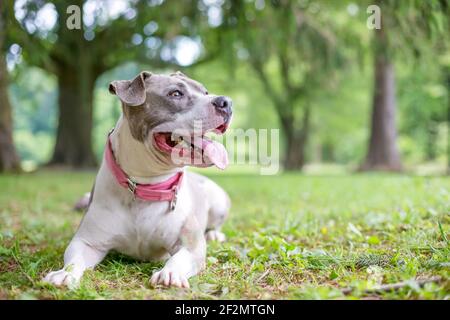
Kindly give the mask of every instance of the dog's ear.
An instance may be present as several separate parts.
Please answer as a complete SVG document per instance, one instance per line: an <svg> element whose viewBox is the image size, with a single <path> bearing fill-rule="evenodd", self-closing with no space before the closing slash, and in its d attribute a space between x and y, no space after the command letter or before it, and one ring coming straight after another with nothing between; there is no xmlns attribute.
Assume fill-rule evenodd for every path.
<svg viewBox="0 0 450 320"><path fill-rule="evenodd" d="M125 104L131 106L138 106L144 104L146 99L146 80L152 76L151 72L143 71L137 76L132 80L122 80L114 81L109 84L109 92L118 96L121 101Z"/></svg>

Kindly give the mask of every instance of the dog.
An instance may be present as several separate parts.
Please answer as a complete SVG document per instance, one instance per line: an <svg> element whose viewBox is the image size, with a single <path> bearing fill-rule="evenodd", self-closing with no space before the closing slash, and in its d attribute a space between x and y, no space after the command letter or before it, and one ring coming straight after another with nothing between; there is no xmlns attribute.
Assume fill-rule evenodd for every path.
<svg viewBox="0 0 450 320"><path fill-rule="evenodd" d="M228 164L227 154L223 145L206 137L206 133L211 131L221 135L228 129L232 116L232 100L228 97L209 94L203 85L180 72L164 75L144 71L131 80L112 81L109 86L109 91L121 100L122 113L114 128L108 136L103 159L92 190L86 212L64 255L64 268L48 273L43 280L54 285L78 286L84 271L93 268L102 261L109 251L113 250L143 261L165 261L164 267L152 275L150 281L152 285L189 287L188 279L205 268L206 252L206 240L225 241L225 236L220 230L230 210L230 199L226 192L211 180L203 176L187 171L186 166L207 167L214 165L223 170Z"/></svg>

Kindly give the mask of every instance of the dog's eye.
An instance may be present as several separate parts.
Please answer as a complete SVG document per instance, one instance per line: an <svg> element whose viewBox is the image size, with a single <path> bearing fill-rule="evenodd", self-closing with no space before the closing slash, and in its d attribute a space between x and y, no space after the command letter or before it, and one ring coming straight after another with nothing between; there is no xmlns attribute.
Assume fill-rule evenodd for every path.
<svg viewBox="0 0 450 320"><path fill-rule="evenodd" d="M208 95L210 93L207 91L206 90L205 95Z"/></svg>
<svg viewBox="0 0 450 320"><path fill-rule="evenodd" d="M178 90L174 90L170 92L169 92L168 96L173 97L182 97L183 95L184 94L180 91Z"/></svg>

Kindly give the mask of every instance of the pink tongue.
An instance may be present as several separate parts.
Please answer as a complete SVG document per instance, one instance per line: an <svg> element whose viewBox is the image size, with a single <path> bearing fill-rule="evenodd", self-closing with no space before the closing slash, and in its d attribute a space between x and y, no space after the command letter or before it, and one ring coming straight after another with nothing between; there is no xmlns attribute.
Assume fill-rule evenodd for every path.
<svg viewBox="0 0 450 320"><path fill-rule="evenodd" d="M210 140L205 139L203 140L203 144L204 156L205 156L215 165L220 169L225 169L228 164L228 156L226 150L222 144L218 142Z"/></svg>

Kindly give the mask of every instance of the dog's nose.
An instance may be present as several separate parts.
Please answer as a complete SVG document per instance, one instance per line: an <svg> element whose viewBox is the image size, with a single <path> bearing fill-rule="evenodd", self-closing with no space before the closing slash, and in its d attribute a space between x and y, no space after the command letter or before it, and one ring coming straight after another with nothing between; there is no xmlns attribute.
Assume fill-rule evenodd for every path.
<svg viewBox="0 0 450 320"><path fill-rule="evenodd" d="M229 98L225 96L218 96L214 98L213 97L212 103L214 106L217 112L221 114L224 118L224 121L227 122L230 120L232 113L232 108L231 110L232 104L232 100Z"/></svg>
<svg viewBox="0 0 450 320"><path fill-rule="evenodd" d="M223 111L230 112L231 110L232 104L232 100L229 98L225 96L216 96L212 101L212 103L218 111Z"/></svg>

